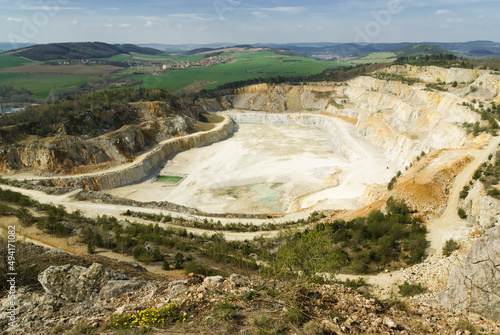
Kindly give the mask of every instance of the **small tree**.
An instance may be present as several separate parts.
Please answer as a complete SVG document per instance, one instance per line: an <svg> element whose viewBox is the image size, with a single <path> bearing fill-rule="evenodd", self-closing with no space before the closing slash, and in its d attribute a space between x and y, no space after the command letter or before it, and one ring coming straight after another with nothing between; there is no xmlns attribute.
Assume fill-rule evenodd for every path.
<svg viewBox="0 0 500 335"><path fill-rule="evenodd" d="M95 246L92 241L89 241L87 245L87 253L90 254L95 254L96 249Z"/></svg>
<svg viewBox="0 0 500 335"><path fill-rule="evenodd" d="M463 208L459 208L458 210L458 214L461 219L466 219L467 217L467 215L464 209Z"/></svg>
<svg viewBox="0 0 500 335"><path fill-rule="evenodd" d="M16 213L16 216L19 220L23 226L31 226L36 221L35 218L26 207L22 207L18 209Z"/></svg>
<svg viewBox="0 0 500 335"><path fill-rule="evenodd" d="M452 252L459 249L460 248L460 244L458 242L453 239L450 239L446 241L445 245L442 250L443 255L447 257L451 255Z"/></svg>
<svg viewBox="0 0 500 335"><path fill-rule="evenodd" d="M176 254L174 258L175 262L175 269L182 269L182 264L184 259L184 255L180 252Z"/></svg>

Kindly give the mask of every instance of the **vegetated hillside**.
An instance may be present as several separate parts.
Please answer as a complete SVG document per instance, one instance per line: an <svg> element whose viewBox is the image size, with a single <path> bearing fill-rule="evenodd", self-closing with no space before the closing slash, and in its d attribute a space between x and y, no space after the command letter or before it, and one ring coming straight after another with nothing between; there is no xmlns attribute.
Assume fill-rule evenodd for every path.
<svg viewBox="0 0 500 335"><path fill-rule="evenodd" d="M195 132L194 123L198 115L190 113L189 106L182 110L177 100L163 90L128 89L102 92L67 98L57 103L29 107L25 111L3 116L0 120L0 143L4 147L0 149L0 169L7 171L24 171L80 173L103 167L107 167L133 160L139 152L166 139L179 135ZM145 102L139 105L132 102Z"/></svg>
<svg viewBox="0 0 500 335"><path fill-rule="evenodd" d="M38 61L44 61L58 59L78 59L101 58L111 57L123 53L138 52L148 54L159 54L163 52L150 48L144 48L129 44L123 45L112 45L101 42L79 42L77 43L54 43L42 45L37 45L12 51L10 51L11 54Z"/></svg>
<svg viewBox="0 0 500 335"><path fill-rule="evenodd" d="M417 57L430 55L451 54L450 50L447 49L438 45L420 44L417 43L392 50L397 56L404 57Z"/></svg>

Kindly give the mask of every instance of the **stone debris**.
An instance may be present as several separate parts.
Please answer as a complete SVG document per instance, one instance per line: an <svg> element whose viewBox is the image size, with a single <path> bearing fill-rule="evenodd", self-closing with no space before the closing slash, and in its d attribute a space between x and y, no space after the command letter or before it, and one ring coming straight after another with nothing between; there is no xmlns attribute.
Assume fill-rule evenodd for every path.
<svg viewBox="0 0 500 335"><path fill-rule="evenodd" d="M55 326L62 325L69 329L78 322L85 322L92 325L98 334L110 319L112 315L132 314L148 308L161 308L169 303L176 303L180 310L188 314L188 326L192 328L214 321L214 312L221 303L229 302L234 305L241 320L241 330L247 334L249 327L255 327L253 319L256 313L267 313L277 319L282 318L289 328L285 334L299 334L302 330L286 321L285 315L292 310L290 302L297 298L293 294L300 294L303 300L303 309L306 314L313 316L317 326L326 334L421 334L426 333L449 334L458 334L456 327L461 320L466 320L483 332L493 334L500 331L500 322L494 322L478 315L453 311L421 301L412 299L392 305L382 304L374 299L368 298L351 288L336 284L330 285L308 285L306 291L296 289L287 284L279 283L267 283L261 279L252 279L234 274L226 279L220 276L206 277L191 274L183 280L159 280L131 291L125 291L119 296L111 297L104 293L92 294L85 300L65 299L47 292L35 291L28 288L21 289L19 293L18 327L10 330L10 334L50 334ZM71 278L71 273L80 273L90 272L112 277L115 273L94 264L91 271L85 268L65 266L55 272L53 268L49 273L59 273ZM0 305L0 317L4 318L8 307L8 299L3 299ZM64 283L52 282L60 287L49 292L64 292ZM133 280L111 280L112 284L118 281L133 282ZM254 292L253 299L248 299L248 292ZM464 331L459 330L461 334L468 334ZM51 277L47 274L40 278ZM201 329L197 333L204 333Z"/></svg>

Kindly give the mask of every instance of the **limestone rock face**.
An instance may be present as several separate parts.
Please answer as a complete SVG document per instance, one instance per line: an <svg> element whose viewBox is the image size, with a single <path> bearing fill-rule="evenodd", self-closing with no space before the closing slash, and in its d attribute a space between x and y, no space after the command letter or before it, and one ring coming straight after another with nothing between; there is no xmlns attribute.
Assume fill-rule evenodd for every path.
<svg viewBox="0 0 500 335"><path fill-rule="evenodd" d="M488 230L483 237L476 242L466 259L464 268L456 269L450 275L446 289L439 294L438 299L439 303L446 307L461 311L466 310L470 312L477 313L494 320L500 320L500 227L496 227Z"/></svg>
<svg viewBox="0 0 500 335"><path fill-rule="evenodd" d="M100 296L108 298L122 294L126 292L138 289L147 285L147 281L132 280L120 273L111 269L107 268L100 264L95 263L88 268L73 265L55 266L51 266L39 275L38 280L42 285L47 294L65 300L73 302L81 302L98 298Z"/></svg>
<svg viewBox="0 0 500 335"><path fill-rule="evenodd" d="M494 225L500 225L500 200L487 196L483 183L477 181L470 190L468 195L463 203L463 208L466 210L468 218L470 218L482 228L488 228Z"/></svg>

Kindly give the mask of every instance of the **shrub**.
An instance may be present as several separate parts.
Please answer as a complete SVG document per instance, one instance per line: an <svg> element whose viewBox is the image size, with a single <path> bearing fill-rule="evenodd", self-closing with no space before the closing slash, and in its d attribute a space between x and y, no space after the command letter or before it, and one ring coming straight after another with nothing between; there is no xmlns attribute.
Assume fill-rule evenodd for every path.
<svg viewBox="0 0 500 335"><path fill-rule="evenodd" d="M450 239L446 241L445 245L442 250L443 255L448 257L449 256L450 256L452 252L459 249L460 248L460 244L456 241L454 239Z"/></svg>
<svg viewBox="0 0 500 335"><path fill-rule="evenodd" d="M184 260L184 255L180 252L176 254L174 258L175 260L175 269L182 269L182 264Z"/></svg>
<svg viewBox="0 0 500 335"><path fill-rule="evenodd" d="M243 293L242 297L243 301L249 302L253 300L260 295L256 292L252 290L248 290L244 292Z"/></svg>
<svg viewBox="0 0 500 335"><path fill-rule="evenodd" d="M89 323L85 322L79 322L74 325L68 332L64 333L66 335L82 335L91 334L95 333L93 328Z"/></svg>
<svg viewBox="0 0 500 335"><path fill-rule="evenodd" d="M277 322L268 316L264 314L259 314L254 317L253 322L254 326L257 327L259 335L276 335L284 333L286 327L282 322Z"/></svg>
<svg viewBox="0 0 500 335"><path fill-rule="evenodd" d="M145 247L141 246L137 246L134 250L133 254L134 258L135 259L139 261L146 263L144 264L149 264L153 262L153 257Z"/></svg>
<svg viewBox="0 0 500 335"><path fill-rule="evenodd" d="M236 315L236 308L234 305L227 301L223 301L215 306L214 315L214 316L217 320L224 321L230 321L234 319Z"/></svg>
<svg viewBox="0 0 500 335"><path fill-rule="evenodd" d="M89 241L87 245L87 253L90 254L94 254L96 250L96 249L93 243L91 242L93 241Z"/></svg>
<svg viewBox="0 0 500 335"><path fill-rule="evenodd" d="M492 196L496 196L500 195L500 191L499 190L495 188L492 188L487 191L487 195Z"/></svg>
<svg viewBox="0 0 500 335"><path fill-rule="evenodd" d="M458 214L461 219L466 219L467 217L467 215L464 209L463 208L459 208L458 210Z"/></svg>
<svg viewBox="0 0 500 335"><path fill-rule="evenodd" d="M35 219L35 218L26 207L20 207L16 212L16 216L19 220L23 226L30 226L34 224L36 220Z"/></svg>
<svg viewBox="0 0 500 335"><path fill-rule="evenodd" d="M387 190L392 190L397 180L396 176L395 178L394 176L389 183L387 187L389 189Z"/></svg>
<svg viewBox="0 0 500 335"><path fill-rule="evenodd" d="M405 297L413 296L427 292L427 288L421 285L420 283L416 284L411 284L406 281L401 285L398 285L399 291L400 294Z"/></svg>
<svg viewBox="0 0 500 335"><path fill-rule="evenodd" d="M186 274L188 274L192 273L199 274L204 276L208 276L212 275L212 271L209 270L196 263L195 261L190 261L185 265L184 270Z"/></svg>
<svg viewBox="0 0 500 335"><path fill-rule="evenodd" d="M464 330L470 332L470 334L474 335L478 334L478 331L476 327L471 321L463 319L461 319L457 324L455 330Z"/></svg>
<svg viewBox="0 0 500 335"><path fill-rule="evenodd" d="M303 325L302 334L305 335L320 335L324 334L324 332L320 324L316 320L312 320Z"/></svg>

